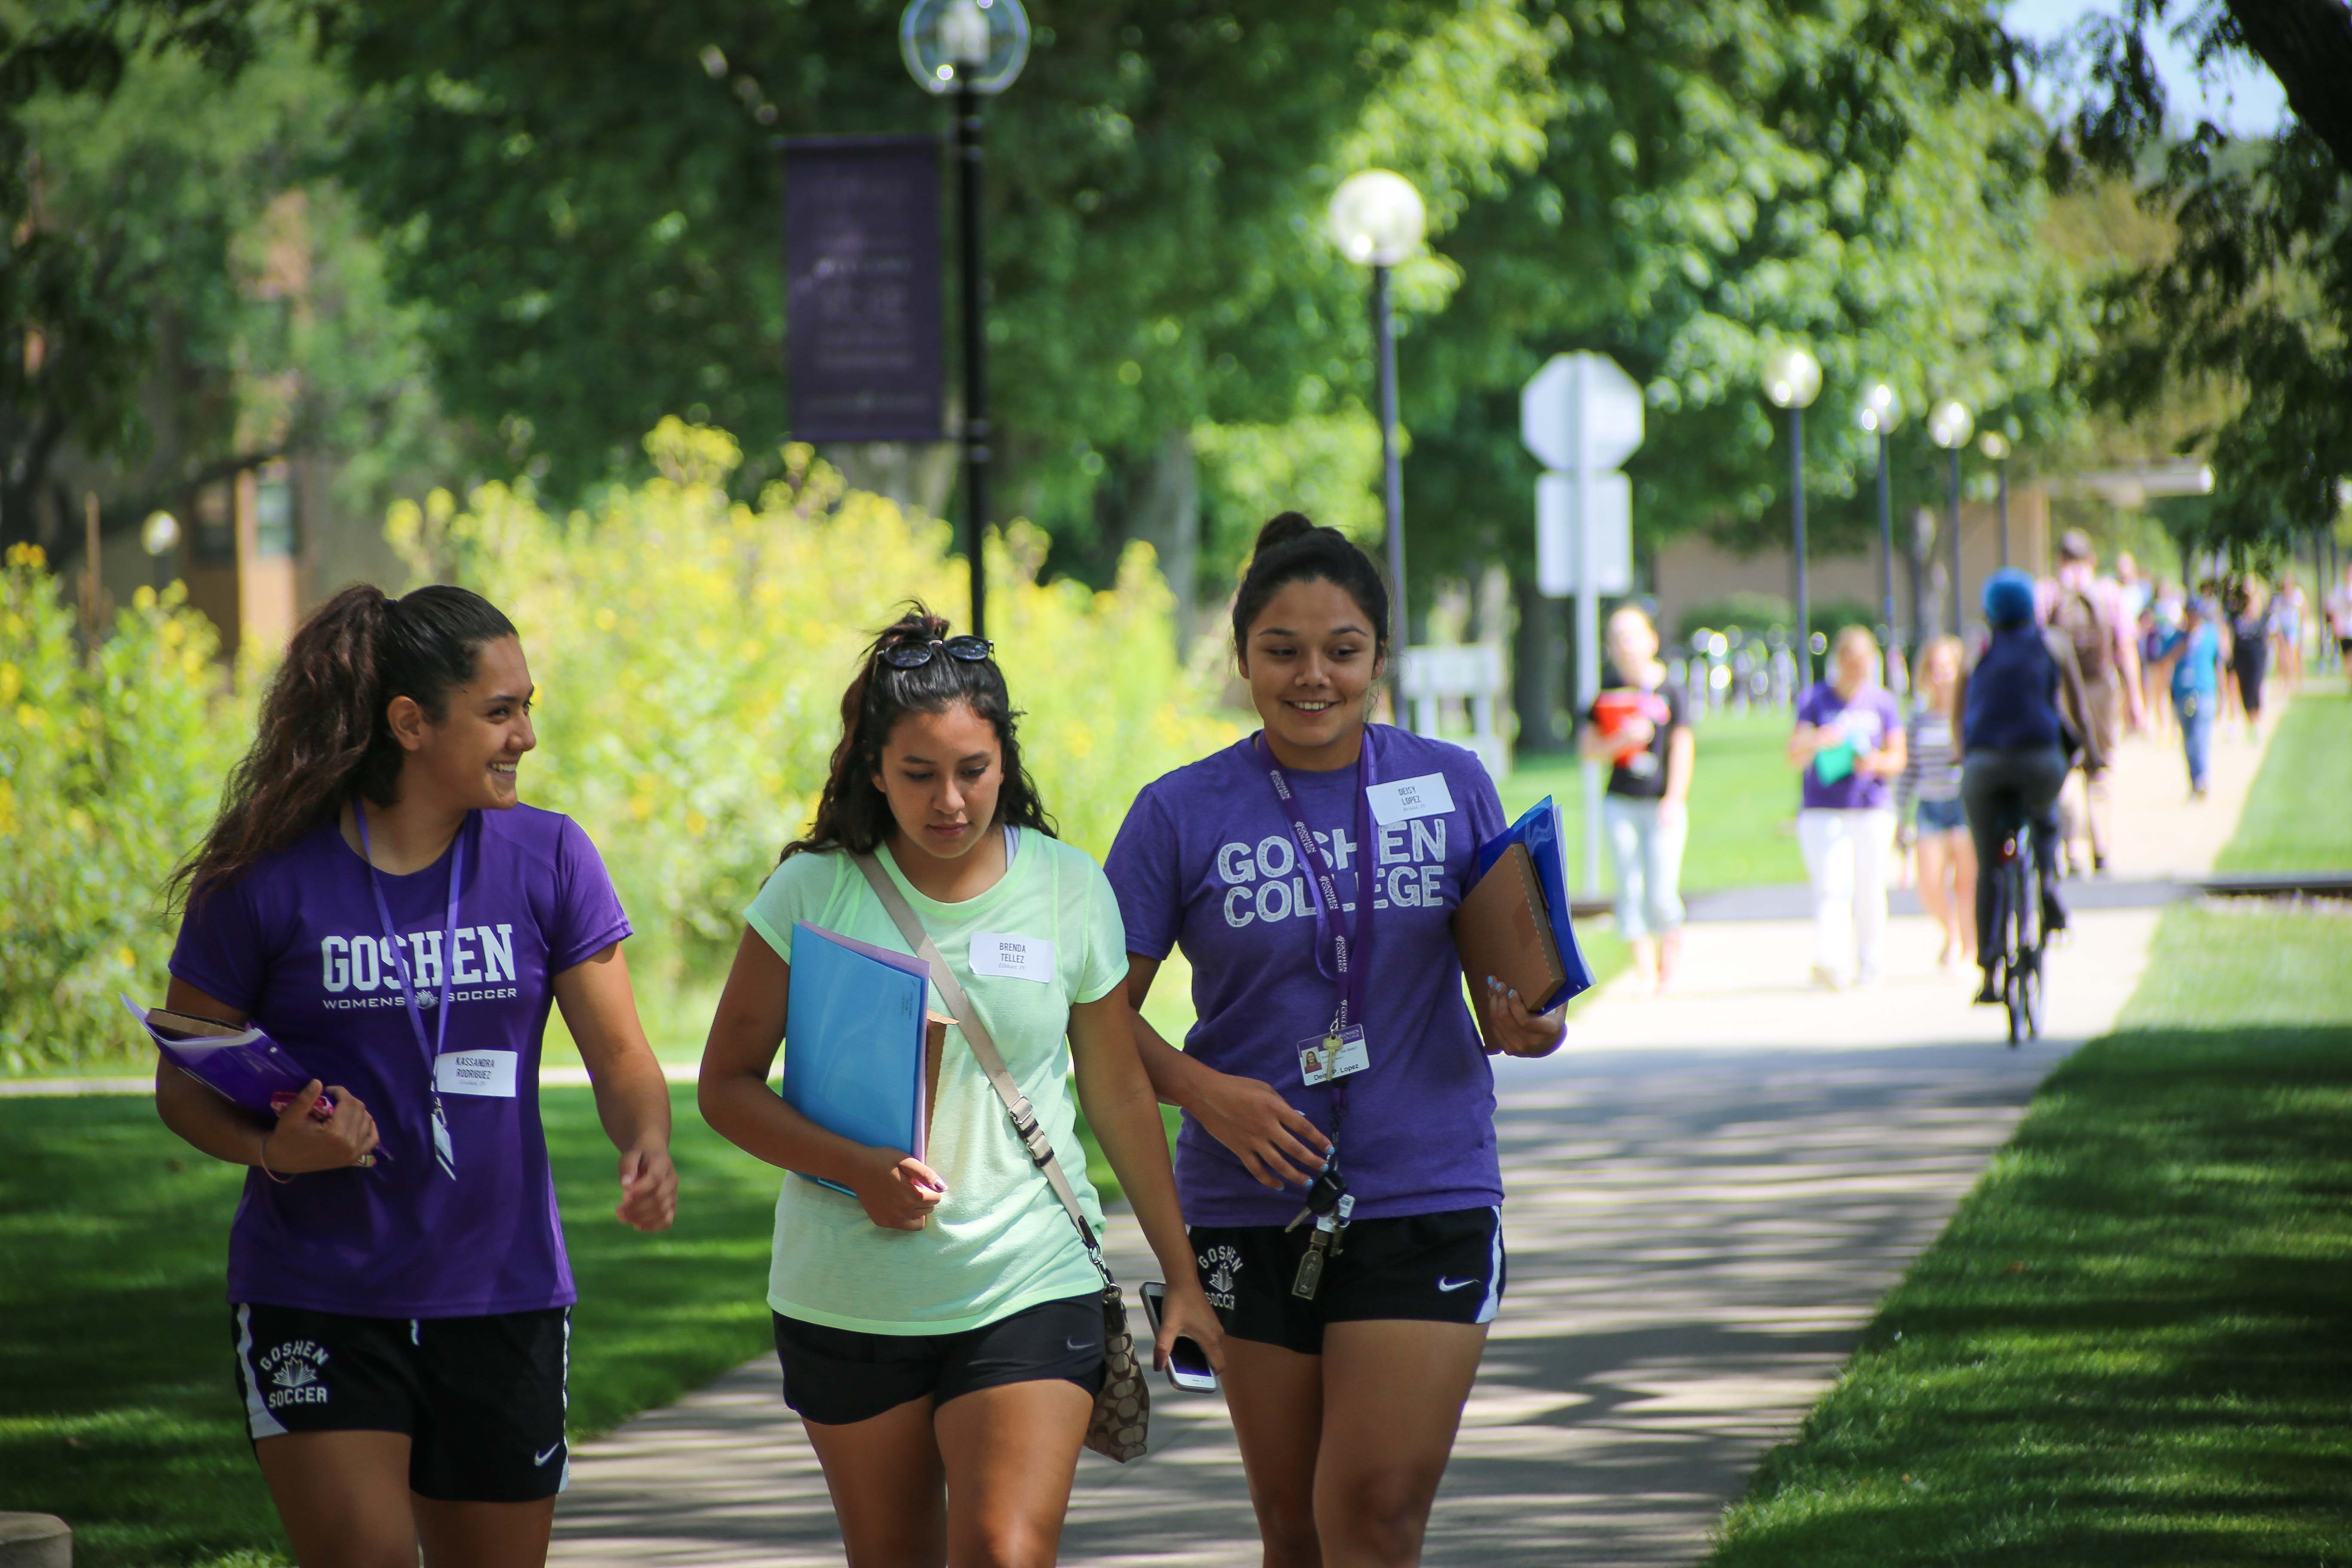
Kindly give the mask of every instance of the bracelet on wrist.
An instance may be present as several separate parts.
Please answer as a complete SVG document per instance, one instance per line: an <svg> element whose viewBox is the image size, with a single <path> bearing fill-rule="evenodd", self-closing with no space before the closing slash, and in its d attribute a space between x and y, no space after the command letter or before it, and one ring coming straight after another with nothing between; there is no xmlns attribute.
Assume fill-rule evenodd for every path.
<svg viewBox="0 0 2352 1568"><path fill-rule="evenodd" d="M290 1184L291 1177L279 1175L269 1168L267 1158L267 1144L272 1133L264 1131L260 1139L258 1150L258 1166L271 1181L279 1184Z"/></svg>

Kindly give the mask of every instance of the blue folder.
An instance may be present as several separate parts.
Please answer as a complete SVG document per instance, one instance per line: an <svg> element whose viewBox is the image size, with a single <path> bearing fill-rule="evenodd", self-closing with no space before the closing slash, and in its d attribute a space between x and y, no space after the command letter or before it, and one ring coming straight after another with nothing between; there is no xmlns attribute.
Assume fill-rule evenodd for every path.
<svg viewBox="0 0 2352 1568"><path fill-rule="evenodd" d="M782 1089L784 1100L821 1127L864 1145L899 1149L923 1159L927 1127L926 1043L929 980L927 965L911 957L799 921L794 927ZM845 1193L850 1189L823 1178L798 1172L807 1179Z"/></svg>
<svg viewBox="0 0 2352 1568"><path fill-rule="evenodd" d="M1514 843L1526 844L1548 909L1554 942L1567 978L1551 996L1529 1005L1532 1012L1547 1012L1594 985L1594 978L1574 931L1567 889L1562 825L1553 798L1547 795L1502 834L1480 846L1468 884L1475 885Z"/></svg>

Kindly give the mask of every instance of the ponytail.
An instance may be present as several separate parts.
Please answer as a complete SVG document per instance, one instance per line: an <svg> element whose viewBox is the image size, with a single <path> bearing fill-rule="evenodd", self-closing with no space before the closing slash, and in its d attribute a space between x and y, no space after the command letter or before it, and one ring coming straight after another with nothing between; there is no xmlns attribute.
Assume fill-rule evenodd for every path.
<svg viewBox="0 0 2352 1568"><path fill-rule="evenodd" d="M1235 654L1245 661L1249 630L1281 587L1296 580L1328 580L1350 595L1370 622L1375 640L1375 658L1385 658L1389 645L1390 598L1388 586L1368 555L1337 529L1316 525L1301 512L1285 511L1265 523L1233 606L1232 622Z"/></svg>
<svg viewBox="0 0 2352 1568"><path fill-rule="evenodd" d="M1057 832L1022 760L1017 739L1017 720L1002 671L993 658L969 661L950 657L940 647L928 662L910 668L888 664L884 653L902 647L924 647L949 637L949 622L917 601L867 646L860 670L843 695L842 727L816 815L806 835L787 844L781 856L836 851L869 855L887 838L893 821L887 797L878 786L881 752L900 718L911 712L937 713L963 703L992 725L1000 746L1003 774L994 821L1057 837Z"/></svg>
<svg viewBox="0 0 2352 1568"><path fill-rule="evenodd" d="M170 903L197 899L248 870L256 862L336 816L355 795L384 806L394 803L404 753L391 731L387 707L395 697L409 696L436 722L446 716L448 692L472 679L481 647L517 634L509 620L480 596L462 588L435 584L393 601L373 585L359 584L340 592L299 627L264 695L253 745L229 774L217 816L200 848L176 869L166 889Z"/></svg>

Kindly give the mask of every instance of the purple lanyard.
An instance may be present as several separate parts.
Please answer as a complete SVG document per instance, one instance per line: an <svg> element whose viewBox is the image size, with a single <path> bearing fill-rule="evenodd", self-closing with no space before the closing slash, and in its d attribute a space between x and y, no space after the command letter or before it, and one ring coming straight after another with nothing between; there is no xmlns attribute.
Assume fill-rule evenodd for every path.
<svg viewBox="0 0 2352 1568"><path fill-rule="evenodd" d="M1372 726L1366 724L1360 753L1355 804L1357 910L1351 931L1339 894L1333 858L1318 845L1304 819L1285 769L1272 756L1261 731L1252 744L1266 769L1275 794L1288 818L1302 865L1312 869L1317 968L1338 983L1339 994L1334 1033L1362 1022L1369 989L1369 957L1373 929L1375 881L1368 787L1377 780ZM1327 943L1332 955L1328 966L1324 956ZM1344 1095L1345 1079L1337 1087Z"/></svg>
<svg viewBox="0 0 2352 1568"><path fill-rule="evenodd" d="M464 860L465 827L470 824L470 812L453 840L446 921L437 958L441 984L435 1037L428 1043L411 975L407 950L399 940L380 879L373 862L364 805L355 799L353 806L372 890L416 1042L425 1057L436 1161L446 1175L455 1179L454 1150L437 1086L437 1058L446 1044L454 952Z"/></svg>

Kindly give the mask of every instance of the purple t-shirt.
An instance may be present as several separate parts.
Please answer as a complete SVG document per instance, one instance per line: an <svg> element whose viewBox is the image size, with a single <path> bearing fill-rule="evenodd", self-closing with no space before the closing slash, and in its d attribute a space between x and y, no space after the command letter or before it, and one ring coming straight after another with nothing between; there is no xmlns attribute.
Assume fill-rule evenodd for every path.
<svg viewBox="0 0 2352 1568"><path fill-rule="evenodd" d="M557 1212L537 1094L541 1045L556 975L631 932L595 847L569 817L523 805L471 814L460 835L467 849L452 963L447 1053L471 1058L446 1068L442 1097L455 1155L455 1180L438 1172L430 1138L431 1071L415 1035L363 861L330 822L265 858L239 879L195 901L184 919L170 964L172 974L252 1018L316 1078L346 1088L370 1109L391 1159L360 1168L305 1173L282 1185L253 1170L231 1229L228 1299L371 1317L416 1318L482 1315L569 1305L576 1299ZM379 873L400 944L410 952L427 1041L436 1037L450 869L447 853L430 868L401 877Z"/></svg>
<svg viewBox="0 0 2352 1568"><path fill-rule="evenodd" d="M1832 682L1821 681L1804 690L1797 703L1796 722L1840 731L1859 754L1882 749L1891 736L1903 731L1903 721L1895 697L1883 687L1873 685L1860 689L1850 702L1842 698ZM1803 808L1855 809L1892 808L1889 781L1854 768L1837 780L1824 784L1815 763L1808 763L1801 773Z"/></svg>
<svg viewBox="0 0 2352 1568"><path fill-rule="evenodd" d="M1369 728L1379 789L1417 781L1419 789L1375 795L1392 820L1371 827L1375 928L1369 949L1368 1068L1344 1079L1348 1110L1338 1140L1358 1219L1406 1215L1500 1204L1492 1072L1464 996L1463 973L1449 927L1478 846L1506 827L1498 797L1481 763L1466 749L1385 726ZM1184 1048L1216 1070L1267 1081L1319 1128L1331 1132L1335 1086L1304 1082L1297 1044L1328 1029L1339 996L1326 938L1319 969L1314 893L1263 763L1246 740L1149 784L1130 809L1106 863L1132 952L1157 960L1180 944L1192 966L1196 1022ZM1176 1172L1186 1218L1196 1225L1286 1225L1300 1198L1264 1188L1188 1114L1180 1135ZM1365 857L1356 839L1356 767L1289 773L1305 822L1331 853L1351 923ZM1438 810L1430 775L1442 779L1451 807Z"/></svg>

